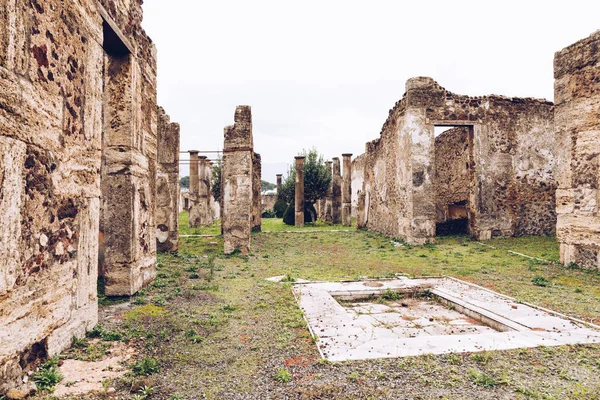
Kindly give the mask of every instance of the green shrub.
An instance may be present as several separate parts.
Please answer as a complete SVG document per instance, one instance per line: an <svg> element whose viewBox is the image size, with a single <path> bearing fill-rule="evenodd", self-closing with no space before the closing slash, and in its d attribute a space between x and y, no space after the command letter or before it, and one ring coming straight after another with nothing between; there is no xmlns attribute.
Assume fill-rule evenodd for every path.
<svg viewBox="0 0 600 400"><path fill-rule="evenodd" d="M262 218L276 218L276 214L275 211L271 210L265 210L262 214Z"/></svg>
<svg viewBox="0 0 600 400"><path fill-rule="evenodd" d="M288 225L295 225L295 214L294 205L292 204L287 207L283 216L283 222Z"/></svg>
<svg viewBox="0 0 600 400"><path fill-rule="evenodd" d="M313 222L313 216L316 222L316 217L317 215L315 207L312 203L305 203L304 212L304 222L309 223ZM283 222L288 225L295 225L295 212L294 205L290 204L286 210L283 217Z"/></svg>
<svg viewBox="0 0 600 400"><path fill-rule="evenodd" d="M285 212L289 205L288 204L285 200L281 199L278 199L273 208L276 218L283 218Z"/></svg>

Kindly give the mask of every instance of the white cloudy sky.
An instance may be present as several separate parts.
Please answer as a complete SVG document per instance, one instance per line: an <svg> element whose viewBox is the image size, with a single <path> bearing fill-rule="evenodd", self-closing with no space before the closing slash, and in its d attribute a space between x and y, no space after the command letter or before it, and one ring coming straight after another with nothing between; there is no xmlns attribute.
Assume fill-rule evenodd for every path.
<svg viewBox="0 0 600 400"><path fill-rule="evenodd" d="M232 123L236 105L251 104L253 113L255 150L261 154L265 170L262 178L274 182L274 174L286 164L303 148L315 147L328 158L350 152L357 155L363 152L365 143L378 137L389 110L403 94L405 81L412 76L431 76L450 91L470 95L499 94L511 96L553 98L553 53L600 28L600 1L596 0L504 0L500 1L418 0L305 0L301 2L277 0L144 0L145 28L158 47L159 102L182 128L181 149L217 150L223 147L223 127ZM187 168L182 166L182 175L187 175Z"/></svg>

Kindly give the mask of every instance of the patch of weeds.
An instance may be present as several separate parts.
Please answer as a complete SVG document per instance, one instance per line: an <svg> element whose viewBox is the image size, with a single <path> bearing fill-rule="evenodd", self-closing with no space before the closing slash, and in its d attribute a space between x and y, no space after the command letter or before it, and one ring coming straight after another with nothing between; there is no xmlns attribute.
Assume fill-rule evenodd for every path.
<svg viewBox="0 0 600 400"><path fill-rule="evenodd" d="M446 358L446 362L449 364L454 365L458 365L462 363L461 357L458 354L454 353L450 353Z"/></svg>
<svg viewBox="0 0 600 400"><path fill-rule="evenodd" d="M186 332L186 336L193 344L202 343L205 339L205 338L197 334L198 333L194 330L189 330Z"/></svg>
<svg viewBox="0 0 600 400"><path fill-rule="evenodd" d="M164 297L160 296L156 296L152 299L152 303L156 305L157 306L161 307L165 306L166 302L166 300Z"/></svg>
<svg viewBox="0 0 600 400"><path fill-rule="evenodd" d="M573 291L576 293L582 293L583 292L582 289L578 288L577 288Z"/></svg>
<svg viewBox="0 0 600 400"><path fill-rule="evenodd" d="M189 279L199 279L200 277L200 275L196 273L193 273L189 275Z"/></svg>
<svg viewBox="0 0 600 400"><path fill-rule="evenodd" d="M222 307L222 310L226 312L233 312L237 310L237 307L236 307L232 305L226 305Z"/></svg>
<svg viewBox="0 0 600 400"><path fill-rule="evenodd" d="M401 299L402 298L402 294L398 292L394 291L393 291L389 288L385 289L387 290L380 296L385 300L390 301L396 301Z"/></svg>
<svg viewBox="0 0 600 400"><path fill-rule="evenodd" d="M291 276L290 274L286 274L284 278L280 281L283 282L287 282L291 283L296 282L296 279Z"/></svg>
<svg viewBox="0 0 600 400"><path fill-rule="evenodd" d="M197 272L198 267L194 265L190 265L190 266L184 268L184 271L187 272Z"/></svg>
<svg viewBox="0 0 600 400"><path fill-rule="evenodd" d="M75 348L81 349L83 348L87 348L88 344L87 338L78 338L75 336L73 336L72 341L72 347Z"/></svg>
<svg viewBox="0 0 600 400"><path fill-rule="evenodd" d="M183 396L178 394L173 394L167 398L169 399L167 400L185 400L187 399Z"/></svg>
<svg viewBox="0 0 600 400"><path fill-rule="evenodd" d="M276 373L274 377L274 380L280 383L287 383L291 381L292 377L292 376L289 371L285 368L280 368Z"/></svg>
<svg viewBox="0 0 600 400"><path fill-rule="evenodd" d="M484 351L484 352L475 353L471 355L470 359L478 363L482 364L486 364L491 358L491 353L489 352Z"/></svg>
<svg viewBox="0 0 600 400"><path fill-rule="evenodd" d="M157 279L152 282L151 286L155 288L163 288L167 286L168 282L160 279Z"/></svg>
<svg viewBox="0 0 600 400"><path fill-rule="evenodd" d="M577 264L573 262L571 262L566 265L567 270L568 269L573 269L577 270L582 268Z"/></svg>
<svg viewBox="0 0 600 400"><path fill-rule="evenodd" d="M470 378L476 386L480 386L487 389L492 389L496 387L498 383L494 378L482 372L472 369L468 373Z"/></svg>
<svg viewBox="0 0 600 400"><path fill-rule="evenodd" d="M535 285L541 287L546 287L548 286L550 282L544 277L540 276L536 276L530 281Z"/></svg>
<svg viewBox="0 0 600 400"><path fill-rule="evenodd" d="M58 358L53 358L48 360L39 367L38 371L33 374L33 379L39 391L51 391L57 383L58 384L63 378L63 377L57 368L58 364Z"/></svg>
<svg viewBox="0 0 600 400"><path fill-rule="evenodd" d="M201 285L194 285L190 288L193 290L210 291L215 292L219 290L219 286L216 284L203 284Z"/></svg>
<svg viewBox="0 0 600 400"><path fill-rule="evenodd" d="M356 382L358 380L359 376L360 375L356 372L353 372L347 376L347 379L352 382Z"/></svg>
<svg viewBox="0 0 600 400"><path fill-rule="evenodd" d="M160 371L160 367L157 360L149 357L145 357L141 360L137 361L133 364L132 370L134 374L139 376L148 375L155 373Z"/></svg>

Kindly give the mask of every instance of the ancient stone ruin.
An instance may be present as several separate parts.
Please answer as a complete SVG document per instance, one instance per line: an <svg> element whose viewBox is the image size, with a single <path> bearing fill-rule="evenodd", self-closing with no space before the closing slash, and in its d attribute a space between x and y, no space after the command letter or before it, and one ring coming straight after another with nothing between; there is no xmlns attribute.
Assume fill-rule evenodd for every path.
<svg viewBox="0 0 600 400"><path fill-rule="evenodd" d="M235 251L239 251L245 254L249 252L252 230L260 230L260 216L255 214L260 212L260 172L257 179L253 172L255 165L260 165L260 157L254 153L253 143L251 110L249 106L237 106L235 114L235 124L224 129L224 143L221 179L221 208L222 228L224 239L224 254L230 254ZM256 181L258 184L258 202L254 201Z"/></svg>
<svg viewBox="0 0 600 400"><path fill-rule="evenodd" d="M157 250L163 252L175 252L178 248L179 225L178 220L180 191L179 190L179 156L180 128L179 124L170 122L170 118L160 106L158 112L158 138L157 155L158 163L156 183L157 192L156 203L156 236Z"/></svg>
<svg viewBox="0 0 600 400"><path fill-rule="evenodd" d="M598 228L600 224L599 209L599 177L598 173L600 130L600 30L588 37L556 53L554 63L556 112L555 110L556 142L557 186L556 199L558 219L557 226L557 237L560 244L561 261L566 264L575 263L584 267L596 269L600 268L600 234Z"/></svg>
<svg viewBox="0 0 600 400"><path fill-rule="evenodd" d="M300 227L304 226L304 220L305 216L304 209L304 168L305 156L295 156L295 168L296 172L295 179L295 197L294 201L295 217L295 226Z"/></svg>
<svg viewBox="0 0 600 400"><path fill-rule="evenodd" d="M97 283L100 263L107 295L132 295L154 278L157 242L176 246L176 225L171 218L177 203L172 182L177 164L174 152L178 147L177 129L156 105L156 49L141 27L141 0L128 2L127 6L108 1L81 0L77 2L0 1L0 183L0 214L3 225L0 242L0 393L20 382L20 376L36 360L57 354L71 343L73 336L80 336L97 323ZM160 192L157 202L157 184Z"/></svg>
<svg viewBox="0 0 600 400"><path fill-rule="evenodd" d="M343 168L342 199L342 224L345 226L351 226L352 210L351 200L352 196L352 182L351 175L352 167L351 158L352 154L343 154Z"/></svg>
<svg viewBox="0 0 600 400"><path fill-rule="evenodd" d="M407 80L405 96L392 109L383 127L380 138L367 144L364 156L364 178L362 190L365 195L365 225L370 229L417 244L427 243L435 238L438 215L454 215L460 207L466 208L468 233L478 239L519 235L554 234L556 222L555 201L556 183L554 169L557 149L554 131L554 105L546 100L511 98L497 96L471 97L454 94L441 87L433 79L421 77ZM462 127L467 130L467 146L469 165L468 199L438 206L437 201L435 126L446 127ZM452 147L450 133L447 140L441 138L437 145ZM455 173L464 173L460 168ZM458 134L453 140L462 138Z"/></svg>

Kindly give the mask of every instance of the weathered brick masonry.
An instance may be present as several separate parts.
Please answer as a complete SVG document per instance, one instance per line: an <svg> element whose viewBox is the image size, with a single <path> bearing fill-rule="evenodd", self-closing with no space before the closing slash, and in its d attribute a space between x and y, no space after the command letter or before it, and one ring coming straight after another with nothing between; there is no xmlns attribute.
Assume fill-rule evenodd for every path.
<svg viewBox="0 0 600 400"><path fill-rule="evenodd" d="M141 27L142 14L141 1L46 0L0 0L0 218L4 227L0 231L0 393L20 382L20 376L35 359L57 354L70 344L74 335L80 336L97 323L97 297L98 259L102 257L107 294L134 294L155 275L156 227L154 216L156 191L157 145L156 62L154 46Z"/></svg>
<svg viewBox="0 0 600 400"><path fill-rule="evenodd" d="M554 233L556 218L554 205L556 188L554 170L556 149L553 118L553 104L544 100L513 98L498 96L470 97L453 94L440 86L432 79L422 77L408 80L406 95L392 108L379 138L366 144L363 190L365 194L365 212L366 226L370 229L414 243L424 243L433 239L436 227L435 151L434 126L439 125L470 127L473 159L468 211L471 235L479 239L502 236Z"/></svg>
<svg viewBox="0 0 600 400"><path fill-rule="evenodd" d="M557 236L560 243L561 261L566 264L573 262L584 267L598 269L600 265L600 230L599 203L600 105L600 30L588 37L556 53L554 63L556 112L555 117L558 153L557 158L558 170L557 211L558 215Z"/></svg>

